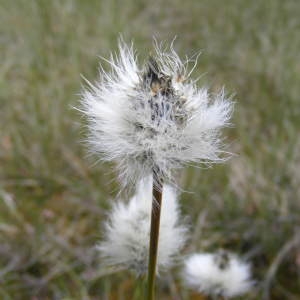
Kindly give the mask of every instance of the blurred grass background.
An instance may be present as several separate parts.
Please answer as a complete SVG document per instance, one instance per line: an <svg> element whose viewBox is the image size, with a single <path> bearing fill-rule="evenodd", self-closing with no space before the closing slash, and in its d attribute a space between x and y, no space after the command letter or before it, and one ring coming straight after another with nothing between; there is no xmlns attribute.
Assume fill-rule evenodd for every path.
<svg viewBox="0 0 300 300"><path fill-rule="evenodd" d="M253 1L233 0L175 1L59 0L0 0L0 251L0 299L140 299L135 293L135 277L125 272L116 273L103 269L93 246L101 236L101 224L118 189L110 164L93 166L93 159L88 159L82 141L84 134L83 119L71 106L77 106L82 81L80 73L91 80L96 78L99 55L106 57L116 48L118 34L122 33L127 41L134 39L136 47L144 58L151 47L152 36L169 41L176 35L175 49L182 55L203 51L194 75L204 74L199 83L209 85L213 91L225 86L229 94L235 94L236 103L233 128L227 132L230 151L237 154L227 164L208 169L189 168L181 172L181 186L192 193L182 193L181 200L183 212L191 217L193 235L186 251L213 251L221 247L237 252L252 261L254 276L258 283L254 291L241 299L300 299L300 248L295 239L299 233L300 213L299 193L300 189L300 101L300 2L296 0L267 0ZM162 276L159 281L159 299L201 299L181 288L176 271Z"/></svg>

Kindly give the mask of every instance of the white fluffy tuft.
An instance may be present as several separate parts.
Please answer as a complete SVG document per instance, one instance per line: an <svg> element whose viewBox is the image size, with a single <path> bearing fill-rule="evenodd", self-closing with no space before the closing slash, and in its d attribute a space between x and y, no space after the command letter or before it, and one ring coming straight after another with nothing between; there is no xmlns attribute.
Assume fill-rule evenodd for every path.
<svg viewBox="0 0 300 300"><path fill-rule="evenodd" d="M228 298L243 294L250 290L253 283L250 278L251 278L250 265L247 263L241 261L236 255L222 251L216 254L204 253L194 254L189 257L185 262L183 274L183 279L187 286L201 293L212 296L222 296Z"/></svg>
<svg viewBox="0 0 300 300"><path fill-rule="evenodd" d="M135 271L138 276L147 272L150 232L151 207L152 203L151 198L152 180L150 177L140 182L135 195L127 204L120 201L114 204L108 220L105 224L105 230L104 239L97 247L103 260L103 264L111 266L120 266ZM175 190L166 184L163 188L160 229L157 264L158 269L164 270L170 267L174 262L179 252L183 247L186 241L188 231L181 219Z"/></svg>
<svg viewBox="0 0 300 300"><path fill-rule="evenodd" d="M187 67L189 61L183 62L171 46L169 51L156 45L155 55L149 59L148 63L144 68L139 67L133 46L128 46L121 41L119 45L119 54L111 57L108 62L112 68L108 73L100 66L100 77L95 84L88 83L88 87L83 90L81 101L82 105L81 110L87 118L89 133L88 142L92 152L100 155L101 159L108 161L115 161L118 167L121 181L125 186L151 174L153 170L159 170L161 178L172 179L171 169L180 168L183 164L198 163L211 163L222 162L228 154L222 150L221 129L229 124L233 107L232 102L227 99L223 91L216 95L211 95L206 88L197 88L195 82L189 79L190 72Z"/></svg>

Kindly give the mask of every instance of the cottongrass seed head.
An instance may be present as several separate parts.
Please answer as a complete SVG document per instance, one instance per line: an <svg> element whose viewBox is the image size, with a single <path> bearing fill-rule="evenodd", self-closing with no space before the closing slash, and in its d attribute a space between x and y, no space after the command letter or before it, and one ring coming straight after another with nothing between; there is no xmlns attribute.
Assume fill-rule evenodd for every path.
<svg viewBox="0 0 300 300"><path fill-rule="evenodd" d="M107 221L105 224L104 240L100 242L97 248L100 252L102 260L102 264L108 266L120 266L132 270L138 275L142 275L147 271L148 263L151 210L151 200L152 178L150 177L141 181L137 188L136 193L127 204L120 201L115 203ZM166 270L175 262L177 256L187 240L187 235L188 231L187 227L182 221L179 210L176 192L171 186L164 185L163 190L163 197L162 201L160 229L157 265L159 270Z"/></svg>
<svg viewBox="0 0 300 300"><path fill-rule="evenodd" d="M222 139L219 131L229 124L233 106L232 102L227 99L223 90L214 96L204 87L198 88L195 81L190 79L190 75L196 66L196 58L193 69L189 70L189 59L182 61L174 50L172 45L166 49L156 43L154 53L143 67L138 64L137 57L132 44L129 46L120 40L119 45L119 53L111 56L107 61L110 65L110 71L106 72L100 65L100 78L93 84L87 81L88 85L82 92L81 103L81 110L87 118L89 135L88 140L91 152L99 154L102 160L113 161L117 163L121 181L126 187L155 171L160 179L172 179L172 169L180 168L183 164L198 163L214 163L223 161L228 154L222 150Z"/></svg>
<svg viewBox="0 0 300 300"><path fill-rule="evenodd" d="M221 296L227 298L238 296L249 291L253 284L251 280L251 269L249 264L242 261L235 255L222 250L215 254L205 253L193 254L184 262L183 280L188 287L197 291L200 293L211 296Z"/></svg>

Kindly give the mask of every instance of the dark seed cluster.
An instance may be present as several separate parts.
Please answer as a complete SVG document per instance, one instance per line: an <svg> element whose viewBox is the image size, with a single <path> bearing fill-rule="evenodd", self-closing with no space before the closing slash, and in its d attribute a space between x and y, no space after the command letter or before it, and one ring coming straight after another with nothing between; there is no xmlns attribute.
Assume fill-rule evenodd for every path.
<svg viewBox="0 0 300 300"><path fill-rule="evenodd" d="M147 66L146 70L142 77L142 87L148 95L147 102L145 104L143 98L139 103L143 109L147 104L150 108L151 114L151 120L155 126L159 126L161 122L162 118L168 119L169 121L173 122L176 126L181 127L183 126L187 119L187 113L184 108L186 100L183 96L178 94L172 86L172 77L163 73L160 69L159 65L156 60L152 57L150 57ZM177 74L178 78L182 78L180 74Z"/></svg>

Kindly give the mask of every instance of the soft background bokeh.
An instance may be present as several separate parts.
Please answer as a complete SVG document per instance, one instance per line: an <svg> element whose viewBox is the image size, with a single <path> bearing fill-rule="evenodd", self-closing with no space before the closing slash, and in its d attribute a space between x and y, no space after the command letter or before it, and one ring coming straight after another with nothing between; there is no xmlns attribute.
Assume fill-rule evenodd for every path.
<svg viewBox="0 0 300 300"><path fill-rule="evenodd" d="M169 41L176 35L175 49L182 55L203 51L193 76L205 74L199 81L217 92L224 84L229 94L235 94L234 128L227 130L229 150L237 154L228 163L209 169L190 168L183 171L180 178L182 188L192 193L182 193L181 202L184 213L190 216L193 236L184 252L213 251L221 247L234 251L253 262L254 276L258 283L254 291L242 299L300 299L300 247L296 239L300 221L300 132L300 2L291 0L248 1L240 0L168 1L64 0L0 0L0 291L0 299L140 299L137 293L135 277L127 272L116 273L102 268L94 247L101 235L101 225L118 190L110 164L93 166L95 159L88 158L82 141L85 130L81 116L71 106L77 106L82 82L80 74L91 80L96 78L99 55L107 57L110 51L116 49L118 34L122 33L127 41L133 39L142 59L151 51L152 36ZM201 299L182 288L175 269L168 274L163 274L158 283L159 299Z"/></svg>

